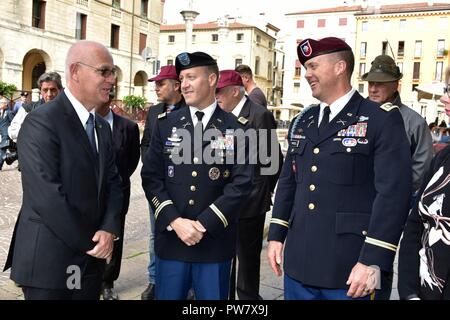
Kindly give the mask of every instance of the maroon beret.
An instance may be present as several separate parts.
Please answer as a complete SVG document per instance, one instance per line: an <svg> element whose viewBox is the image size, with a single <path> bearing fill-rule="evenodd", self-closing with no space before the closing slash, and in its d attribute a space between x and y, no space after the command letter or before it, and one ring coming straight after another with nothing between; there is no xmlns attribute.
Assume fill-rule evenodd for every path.
<svg viewBox="0 0 450 320"><path fill-rule="evenodd" d="M223 70L221 71L220 72L219 78L216 89L220 89L229 86L243 86L242 78L241 77L239 73L233 70Z"/></svg>
<svg viewBox="0 0 450 320"><path fill-rule="evenodd" d="M148 79L149 82L156 81L164 80L165 79L169 79L178 80L179 78L176 72L176 70L175 66L171 65L167 65L169 66L165 66L161 67L160 71L158 75L152 78Z"/></svg>
<svg viewBox="0 0 450 320"><path fill-rule="evenodd" d="M309 38L304 40L298 45L297 50L298 58L302 65L303 65L310 59L314 57L322 55L336 52L341 51L352 51L351 47L344 41L338 38L334 37L328 37L317 41Z"/></svg>

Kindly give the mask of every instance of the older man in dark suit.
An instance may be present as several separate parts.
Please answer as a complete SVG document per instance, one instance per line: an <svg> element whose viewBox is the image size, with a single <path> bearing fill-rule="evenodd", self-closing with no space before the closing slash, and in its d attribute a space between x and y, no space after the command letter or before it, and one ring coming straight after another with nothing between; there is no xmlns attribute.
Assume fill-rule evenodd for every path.
<svg viewBox="0 0 450 320"><path fill-rule="evenodd" d="M111 259L114 239L120 238L120 213L122 206L122 190L114 159L114 150L110 129L106 121L96 115L93 108L109 100L108 94L115 81L115 71L112 56L103 45L90 41L79 41L69 49L66 60L66 76L67 88L44 108L38 108L27 116L22 126L18 139L18 150L23 157L21 163L23 191L22 207L16 224L8 258L5 269L12 268L11 279L21 286L26 299L98 299L105 262Z"/></svg>
<svg viewBox="0 0 450 320"><path fill-rule="evenodd" d="M262 300L259 294L260 272L260 258L262 246L265 216L266 212L270 210L271 202L271 195L274 190L284 160L276 136L276 123L272 113L262 106L257 104L246 96L244 87L240 74L233 70L221 70L215 96L219 105L224 111L230 112L240 119L247 121L250 128L254 129L259 138L266 133L266 142L263 146L266 150L258 149L259 160L266 156L271 159L272 170L271 174L262 175L262 163L254 167L253 183L250 196L240 211L237 247L238 267L237 292L240 300ZM275 151L271 147L272 137L274 141ZM235 292L230 292L232 298ZM231 281L235 282L233 276ZM230 286L234 288L234 283Z"/></svg>
<svg viewBox="0 0 450 320"><path fill-rule="evenodd" d="M121 214L121 234L124 235L125 218L128 211L130 196L130 177L133 173L138 165L140 152L139 149L139 129L137 124L133 121L113 113L110 107L111 102L114 96L114 92L110 92L110 100L106 103L96 109L97 113L103 117L107 121L110 126L112 133L116 164L120 176L122 180L123 202ZM123 236L114 242L114 247L111 261L107 264L103 275L102 296L104 300L118 300L118 296L113 290L115 280L119 277L123 248Z"/></svg>

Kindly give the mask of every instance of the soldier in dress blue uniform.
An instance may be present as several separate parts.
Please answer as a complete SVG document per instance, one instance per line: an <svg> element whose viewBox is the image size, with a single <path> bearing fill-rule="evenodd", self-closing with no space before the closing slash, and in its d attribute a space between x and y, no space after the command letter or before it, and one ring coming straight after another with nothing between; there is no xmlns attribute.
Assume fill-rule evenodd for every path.
<svg viewBox="0 0 450 320"><path fill-rule="evenodd" d="M289 132L289 148L278 184L269 232L268 256L271 267L277 275L281 275L282 250L284 245L284 277L285 299L368 299L372 296L381 270L391 271L398 243L408 212L412 176L409 146L400 112L396 106L380 106L364 98L350 86L350 80L354 65L354 57L350 47L344 41L330 36L319 41L311 39L303 40L298 47L298 56L306 71L305 77L309 83L313 94L320 102L305 109L293 119Z"/></svg>
<svg viewBox="0 0 450 320"><path fill-rule="evenodd" d="M238 153L235 131L245 128L245 119L238 120L218 107L215 98L215 91L219 73L216 61L202 51L193 53L182 53L176 57L176 71L180 78L182 94L190 107L159 115L153 133L150 147L145 156L141 175L144 191L154 210L156 225L155 249L156 253L156 299L185 299L190 288L194 289L196 299L224 299L228 298L231 261L236 252L236 235L239 210L251 190L253 166L246 164L237 164L236 159L228 161ZM204 128L206 134L212 132L216 134L214 141L206 139L202 142L195 139L202 134ZM208 149L215 157L213 162L207 161L202 157ZM191 143L185 141L190 137L195 140ZM184 159L180 163L178 155ZM191 150L185 146L192 146Z"/></svg>

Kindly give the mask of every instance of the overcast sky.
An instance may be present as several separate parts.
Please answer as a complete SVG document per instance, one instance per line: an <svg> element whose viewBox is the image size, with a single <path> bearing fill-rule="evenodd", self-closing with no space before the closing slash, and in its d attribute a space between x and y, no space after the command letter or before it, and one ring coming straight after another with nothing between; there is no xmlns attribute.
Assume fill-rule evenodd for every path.
<svg viewBox="0 0 450 320"><path fill-rule="evenodd" d="M200 13L195 22L198 23L214 21L218 18L227 14L231 16L240 16L246 20L264 11L269 21L275 25L282 19L284 14L319 8L326 8L343 5L344 0L255 0L193 0L193 9ZM164 20L169 24L184 23L180 11L188 9L190 0L165 0L164 13ZM425 2L428 0L368 0L371 1L378 1L385 4L401 3ZM450 3L450 0L439 0L434 3ZM351 3L353 0L346 0Z"/></svg>

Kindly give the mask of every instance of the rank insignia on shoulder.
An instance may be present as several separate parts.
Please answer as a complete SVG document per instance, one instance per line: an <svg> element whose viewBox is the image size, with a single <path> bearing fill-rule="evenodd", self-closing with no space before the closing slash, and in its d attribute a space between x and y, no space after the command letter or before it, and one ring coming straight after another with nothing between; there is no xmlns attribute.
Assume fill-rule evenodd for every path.
<svg viewBox="0 0 450 320"><path fill-rule="evenodd" d="M238 120L238 122L242 124L242 125L246 125L248 123L248 119L247 119L243 117L239 117Z"/></svg>
<svg viewBox="0 0 450 320"><path fill-rule="evenodd" d="M387 112L388 112L395 109L395 108L399 109L399 107L389 102L387 102L380 106L381 109Z"/></svg>
<svg viewBox="0 0 450 320"><path fill-rule="evenodd" d="M165 112L163 113L162 113L158 115L158 119L162 119L166 117L167 115L167 113Z"/></svg>

